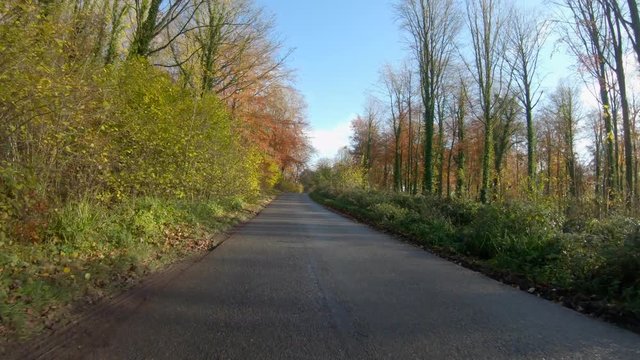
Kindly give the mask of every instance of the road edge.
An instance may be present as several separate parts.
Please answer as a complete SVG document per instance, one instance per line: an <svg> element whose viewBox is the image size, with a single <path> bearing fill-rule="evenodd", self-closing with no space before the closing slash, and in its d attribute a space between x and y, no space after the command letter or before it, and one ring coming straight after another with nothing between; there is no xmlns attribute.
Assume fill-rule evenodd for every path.
<svg viewBox="0 0 640 360"><path fill-rule="evenodd" d="M640 319L634 318L628 318L624 315L611 315L605 311L610 309L605 305L598 307L584 307L568 298L564 298L556 289L541 286L521 276L496 270L475 259L458 254L454 254L444 249L428 246L413 238L379 226L366 218L361 218L334 207L329 204L317 199L312 193L307 193L308 197L317 204L334 213L375 230L386 234L397 240L418 248L440 258L481 274L491 279L529 294L557 304L592 318L612 324L640 335ZM597 313L604 310L602 314Z"/></svg>

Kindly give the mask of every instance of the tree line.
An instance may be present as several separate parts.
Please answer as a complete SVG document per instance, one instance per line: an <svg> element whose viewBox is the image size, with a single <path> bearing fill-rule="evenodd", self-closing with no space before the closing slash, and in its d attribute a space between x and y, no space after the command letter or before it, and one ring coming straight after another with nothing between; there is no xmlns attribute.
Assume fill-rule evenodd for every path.
<svg viewBox="0 0 640 360"><path fill-rule="evenodd" d="M274 33L274 19L249 0L7 0L0 3L0 203L4 220L2 232L5 236L36 240L45 235L49 214L65 203L87 198L107 204L141 196L156 196L185 199L238 197L249 198L282 182L295 179L303 168L310 154L304 100L294 86L285 63L288 53Z"/></svg>
<svg viewBox="0 0 640 360"><path fill-rule="evenodd" d="M564 204L591 204L601 214L612 208L631 208L637 203L640 187L638 180L638 102L634 85L638 80L640 22L636 0L560 0L550 3L551 12L546 16L504 0L400 0L393 7L410 49L409 59L397 66L386 65L380 72L379 90L369 97L362 112L352 122L351 147L337 162L354 167L364 186L406 193L477 199L485 203L503 199L544 196ZM551 47L573 57L575 73L562 79L554 90L543 87L546 73L542 67L546 49ZM598 105L591 106L583 102L582 89L589 89ZM591 140L586 152L577 148L585 136ZM326 171L332 165L321 161L318 172Z"/></svg>

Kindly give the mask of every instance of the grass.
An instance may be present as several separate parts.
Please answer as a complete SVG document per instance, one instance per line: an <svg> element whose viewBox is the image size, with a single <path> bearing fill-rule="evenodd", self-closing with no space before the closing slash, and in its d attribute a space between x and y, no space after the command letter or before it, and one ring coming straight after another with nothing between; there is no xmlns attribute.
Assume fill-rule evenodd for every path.
<svg viewBox="0 0 640 360"><path fill-rule="evenodd" d="M469 201L405 195L375 191L316 189L310 196L318 202L350 215L377 228L401 235L440 254L460 261L501 280L519 285L526 290L532 287L541 295L561 302L570 307L604 317L640 330L640 220L622 215L612 215L605 219L573 218L547 204L527 201L507 202L484 205Z"/></svg>
<svg viewBox="0 0 640 360"><path fill-rule="evenodd" d="M222 201L171 201L158 198L140 198L110 207L88 200L71 203L50 213L37 243L11 240L4 230L0 235L0 335L6 339L27 337L54 325L68 313L76 300L92 301L130 286L143 276L183 257L210 249L215 235L250 217L265 199L257 199L250 204L238 199L229 199Z"/></svg>

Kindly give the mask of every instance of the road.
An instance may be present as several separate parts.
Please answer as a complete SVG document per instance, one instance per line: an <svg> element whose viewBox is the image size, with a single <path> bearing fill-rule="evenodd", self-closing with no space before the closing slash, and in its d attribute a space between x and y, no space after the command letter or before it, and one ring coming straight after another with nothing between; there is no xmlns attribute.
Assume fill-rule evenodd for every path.
<svg viewBox="0 0 640 360"><path fill-rule="evenodd" d="M331 212L314 203L305 195L282 195L252 221L246 224L218 248L153 294L130 316L101 334L101 346L84 350L82 357L96 359L541 359L640 359L640 336L507 286Z"/></svg>

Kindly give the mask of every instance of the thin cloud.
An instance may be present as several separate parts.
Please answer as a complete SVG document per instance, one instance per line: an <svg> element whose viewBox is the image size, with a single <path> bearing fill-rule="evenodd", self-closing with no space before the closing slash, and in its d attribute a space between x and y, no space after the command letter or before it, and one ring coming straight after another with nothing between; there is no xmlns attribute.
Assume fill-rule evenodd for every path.
<svg viewBox="0 0 640 360"><path fill-rule="evenodd" d="M336 124L332 127L328 129L316 129L312 130L310 136L312 144L316 152L314 159L314 161L324 158L334 159L337 154L338 150L346 146L348 146L351 133L351 120L356 116L354 115L347 120L342 121Z"/></svg>

